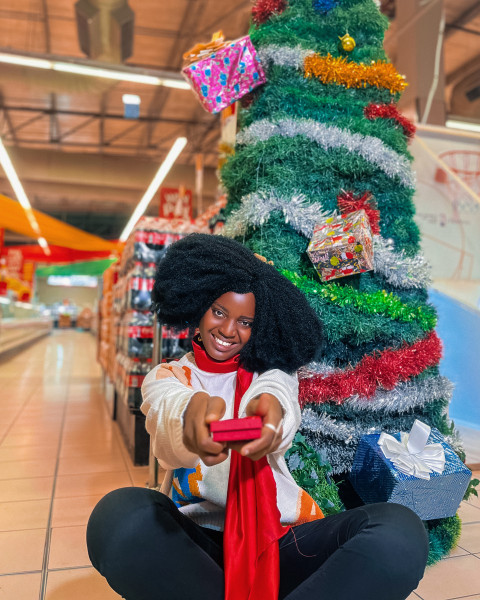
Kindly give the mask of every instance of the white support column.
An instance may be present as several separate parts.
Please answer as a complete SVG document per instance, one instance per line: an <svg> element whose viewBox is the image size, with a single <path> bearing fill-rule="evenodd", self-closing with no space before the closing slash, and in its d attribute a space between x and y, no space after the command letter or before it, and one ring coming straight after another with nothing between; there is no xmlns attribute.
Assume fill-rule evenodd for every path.
<svg viewBox="0 0 480 600"><path fill-rule="evenodd" d="M405 113L416 118L420 122L440 125L444 125L446 116L445 97L445 79L443 63L443 32L445 24L444 19L443 0L399 0L396 4L396 21L397 43L395 64L399 72L405 75L409 84L402 97L399 106Z"/></svg>

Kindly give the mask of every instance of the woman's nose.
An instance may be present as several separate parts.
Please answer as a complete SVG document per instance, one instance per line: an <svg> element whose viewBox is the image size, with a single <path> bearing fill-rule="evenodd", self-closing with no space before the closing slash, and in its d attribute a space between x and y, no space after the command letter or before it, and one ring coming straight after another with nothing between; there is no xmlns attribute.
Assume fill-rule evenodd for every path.
<svg viewBox="0 0 480 600"><path fill-rule="evenodd" d="M225 321L219 329L219 333L220 333L226 338L230 338L235 336L235 321L232 319L228 319L230 320Z"/></svg>

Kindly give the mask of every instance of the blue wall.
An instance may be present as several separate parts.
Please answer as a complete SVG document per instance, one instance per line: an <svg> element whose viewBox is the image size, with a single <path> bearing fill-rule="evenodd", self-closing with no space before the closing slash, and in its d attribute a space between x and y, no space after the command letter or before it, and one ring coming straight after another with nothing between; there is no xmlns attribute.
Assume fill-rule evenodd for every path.
<svg viewBox="0 0 480 600"><path fill-rule="evenodd" d="M429 299L438 311L439 320L436 331L444 343L444 357L440 364L441 374L449 378L455 385L453 397L449 410L450 417L458 424L480 430L480 311L475 310L435 290L429 290Z"/></svg>

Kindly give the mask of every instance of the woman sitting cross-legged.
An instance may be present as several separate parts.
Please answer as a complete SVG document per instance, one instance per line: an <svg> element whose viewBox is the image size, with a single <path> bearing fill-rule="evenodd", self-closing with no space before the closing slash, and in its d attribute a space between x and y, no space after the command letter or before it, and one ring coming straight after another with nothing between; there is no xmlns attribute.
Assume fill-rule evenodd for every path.
<svg viewBox="0 0 480 600"><path fill-rule="evenodd" d="M154 454L172 482L172 498L154 489L125 488L109 493L94 509L86 532L91 562L118 594L129 600L277 600L405 600L423 576L429 545L422 522L410 509L394 504L367 505L326 517L308 494L296 485L283 459L301 422L296 370L316 358L322 343L322 325L301 292L273 268L237 242L217 236L193 234L172 245L158 267L153 297L154 307L162 324L179 327L197 327L199 332L193 343L193 351L179 360L157 366L147 375L142 388L144 412ZM262 419L261 437L250 442L219 442L212 440L209 425L215 421L256 415Z"/></svg>

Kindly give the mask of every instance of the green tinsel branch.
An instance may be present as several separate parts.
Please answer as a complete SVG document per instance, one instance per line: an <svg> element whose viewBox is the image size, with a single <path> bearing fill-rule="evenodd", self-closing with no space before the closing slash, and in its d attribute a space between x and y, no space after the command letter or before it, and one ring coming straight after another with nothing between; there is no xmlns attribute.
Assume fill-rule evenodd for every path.
<svg viewBox="0 0 480 600"><path fill-rule="evenodd" d="M289 469L297 484L311 496L321 509L325 516L335 514L344 510L343 506L338 494L338 488L335 482L330 477L331 467L327 460L307 444L303 435L297 432L291 447L285 455Z"/></svg>
<svg viewBox="0 0 480 600"><path fill-rule="evenodd" d="M437 320L435 311L428 307L413 307L404 303L392 293L388 293L384 290L367 294L356 290L348 286L343 286L333 283L322 285L308 278L286 270L281 270L281 273L306 295L317 294L339 306L352 306L361 311L368 314L380 314L402 322L409 322L417 321L425 332L434 329Z"/></svg>
<svg viewBox="0 0 480 600"><path fill-rule="evenodd" d="M431 566L449 554L452 548L456 547L461 531L461 521L458 515L455 516L437 520L428 521L424 523L426 529L429 537L429 552L427 565Z"/></svg>

